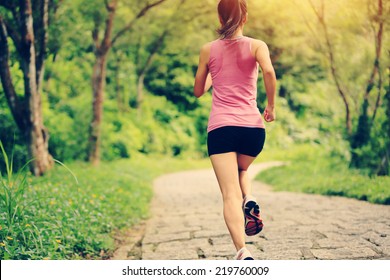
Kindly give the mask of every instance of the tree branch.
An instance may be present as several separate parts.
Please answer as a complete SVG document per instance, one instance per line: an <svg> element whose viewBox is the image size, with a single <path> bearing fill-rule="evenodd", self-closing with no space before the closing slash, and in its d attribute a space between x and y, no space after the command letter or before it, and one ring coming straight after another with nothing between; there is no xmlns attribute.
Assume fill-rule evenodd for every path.
<svg viewBox="0 0 390 280"><path fill-rule="evenodd" d="M100 45L100 51L103 53L107 52L111 46L111 38L113 26L113 23L116 11L117 4L117 0L113 0L108 5L107 0L105 1L106 5L106 8L109 13L108 18L107 16L106 22L105 31L103 39Z"/></svg>
<svg viewBox="0 0 390 280"><path fill-rule="evenodd" d="M99 35L99 30L100 24L101 22L99 17L94 17L94 27L92 31L92 37L95 47L96 51L97 50L100 48Z"/></svg>
<svg viewBox="0 0 390 280"><path fill-rule="evenodd" d="M328 30L325 19L324 1L322 0L321 5L321 13L317 10L311 0L309 0L310 5L315 13L322 28L325 36L326 44L328 50L328 54L330 62L331 73L339 93L342 99L345 106L346 112L346 128L349 135L353 134L352 133L352 123L350 111L350 105L348 99L348 95L346 91L340 81L336 66L333 47L331 42Z"/></svg>
<svg viewBox="0 0 390 280"><path fill-rule="evenodd" d="M372 82L373 84L374 79L373 74L378 73L379 78L378 85L378 93L374 109L374 112L372 117L372 121L374 121L376 117L377 111L381 101L381 93L383 78L382 80L382 75L380 67L380 59L382 46L383 32L384 28L383 9L383 4L382 0L378 0L378 13L379 29L375 39L376 51L376 55L373 72L372 73L370 79L368 83ZM369 92L366 91L365 97L368 98ZM375 68L377 69L375 72ZM366 88L369 89L369 87Z"/></svg>
<svg viewBox="0 0 390 280"><path fill-rule="evenodd" d="M167 28L155 41L152 46L150 52L149 50L149 55L144 64L141 68L137 70L139 76L141 76L145 74L149 67L155 55L159 50L163 44L165 37L168 35L169 31Z"/></svg>
<svg viewBox="0 0 390 280"><path fill-rule="evenodd" d="M379 74L378 88L378 92L375 105L373 114L372 119L372 123L375 120L377 112L378 109L381 104L381 91L383 82L382 73L379 67L378 76Z"/></svg>
<svg viewBox="0 0 390 280"><path fill-rule="evenodd" d="M35 51L38 51L36 55L36 76L37 90L39 91L43 78L44 67L44 62L46 58L47 54L48 30L49 10L48 12L49 6L49 0L42 0L39 7L40 13L39 36L37 41L38 47Z"/></svg>
<svg viewBox="0 0 390 280"><path fill-rule="evenodd" d="M20 16L18 12L17 11L18 5L17 7L16 1L4 0L0 0L0 6L2 6L9 10L12 14L15 22L16 22L17 26L20 26ZM6 25L10 25L9 22L5 22ZM2 19L5 21L6 21L6 19ZM10 36L12 35L10 34L9 34Z"/></svg>
<svg viewBox="0 0 390 280"><path fill-rule="evenodd" d="M115 10L116 9L116 5L117 5L116 1L110 2L109 4L108 0L104 0L106 9L107 9L107 11L111 12Z"/></svg>
<svg viewBox="0 0 390 280"><path fill-rule="evenodd" d="M309 2L313 11L314 11L319 21L322 22L324 17L323 18L323 14L324 13L320 14L318 10L317 10L315 6L311 0L309 0ZM322 10L323 13L324 12L323 10Z"/></svg>
<svg viewBox="0 0 390 280"><path fill-rule="evenodd" d="M156 6L157 6L166 1L167 0L159 0L155 2L150 4L145 4L147 5L143 7L135 17L134 19L133 19L124 27L114 36L111 42L111 45L114 45L116 41L128 31L131 30L134 24L138 19L142 17L151 9Z"/></svg>
<svg viewBox="0 0 390 280"><path fill-rule="evenodd" d="M383 15L383 5L382 0L378 0L378 10L377 19L379 22L379 27L377 35L376 33L375 44L375 58L372 71L369 79L367 83L366 91L364 95L364 99L366 100L374 86L375 75L376 76L380 70L380 59L382 46L382 42L384 25L384 21L382 17Z"/></svg>
<svg viewBox="0 0 390 280"><path fill-rule="evenodd" d="M320 40L317 35L317 34L315 30L311 25L305 14L302 10L300 6L301 2L300 4L297 4L295 0L293 0L293 3L296 7L304 21L311 34L311 35L314 39L314 40L319 47L321 45Z"/></svg>
<svg viewBox="0 0 390 280"><path fill-rule="evenodd" d="M19 53L22 51L21 39L20 35L15 29L10 22L5 19L3 19L8 35L12 40L13 41L16 48Z"/></svg>
<svg viewBox="0 0 390 280"><path fill-rule="evenodd" d="M6 27L4 23L3 19L0 15L0 76L6 98L12 114L14 117L16 123L21 131L23 131L25 126L23 119L23 109L19 100L16 94L14 86L12 80L9 64L9 51L7 39L7 34Z"/></svg>
<svg viewBox="0 0 390 280"><path fill-rule="evenodd" d="M172 20L177 17L177 15L179 12L182 6L185 4L186 0L181 0L175 11L171 16L166 24L164 24L165 28L163 32L161 34L153 43L149 52L149 55L145 62L143 66L139 68L137 72L139 76L145 75L145 74L152 62L155 55L159 50L163 44L165 39L169 34L175 26L175 25ZM182 21L182 23L185 23L193 21L198 15L197 14L193 16ZM139 51L137 52L136 61L136 65L139 65ZM139 49L141 44L139 40L138 51Z"/></svg>

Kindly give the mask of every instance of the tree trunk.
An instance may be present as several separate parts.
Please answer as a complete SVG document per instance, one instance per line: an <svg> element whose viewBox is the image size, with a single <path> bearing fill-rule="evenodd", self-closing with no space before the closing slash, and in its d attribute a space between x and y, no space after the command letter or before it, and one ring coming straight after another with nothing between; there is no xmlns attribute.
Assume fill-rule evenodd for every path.
<svg viewBox="0 0 390 280"><path fill-rule="evenodd" d="M143 92L144 84L145 72L144 72L140 74L138 78L137 88L137 92L136 107L139 111L140 110L144 99Z"/></svg>
<svg viewBox="0 0 390 280"><path fill-rule="evenodd" d="M48 12L49 6L49 0L41 0L39 4L39 14L41 15L39 25L40 27L38 39L37 38L39 48L36 52L36 79L37 89L39 93L41 91L41 87L43 80L45 68L44 60L45 61L47 55L46 50L48 39L48 32L49 10Z"/></svg>
<svg viewBox="0 0 390 280"><path fill-rule="evenodd" d="M120 77L120 69L121 71L120 64L120 58L118 57L116 58L115 73L115 93L117 104L118 110L119 112L123 112L124 111L124 107L123 102L124 102L124 98L122 98L121 90Z"/></svg>
<svg viewBox="0 0 390 280"><path fill-rule="evenodd" d="M20 131L25 131L26 123L25 112L23 112L24 107L20 99L17 95L15 89L12 79L9 63L9 51L7 39L7 31L3 20L0 15L0 76L2 84L9 107L15 121Z"/></svg>
<svg viewBox="0 0 390 280"><path fill-rule="evenodd" d="M100 155L101 133L101 127L103 112L104 88L105 84L106 68L106 60L107 52L102 54L97 54L92 76L93 100L93 118L90 126L89 147L89 161L94 165L98 165L100 162Z"/></svg>
<svg viewBox="0 0 390 280"><path fill-rule="evenodd" d="M53 159L48 151L48 143L49 137L47 129L43 126L43 119L39 86L41 78L45 54L44 50L46 46L47 34L40 44L42 54L37 60L37 54L35 46L35 38L34 34L32 9L30 0L25 0L19 2L20 8L20 19L18 28L21 32L20 37L13 36L12 38L19 53L20 60L24 77L24 90L25 88L24 100L20 100L16 94L12 80L8 62L9 58L9 50L7 40L7 34L3 20L0 16L1 31L0 29L0 44L1 78L4 90L13 116L27 143L29 155L33 160L30 165L31 172L36 176L40 176L53 166ZM47 25L47 10L48 0L42 1L41 26L42 30L46 35ZM38 60L39 70L36 64ZM12 29L10 24L8 28ZM14 36L17 33L13 32Z"/></svg>
<svg viewBox="0 0 390 280"><path fill-rule="evenodd" d="M138 75L137 94L137 101L136 108L140 109L141 108L144 97L143 93L145 76L149 68L153 61L154 56L155 56L163 44L165 39L169 32L168 28L166 28L163 32L156 40L153 44L150 51L149 55L144 64L145 65L142 65L138 71Z"/></svg>
<svg viewBox="0 0 390 280"><path fill-rule="evenodd" d="M100 161L101 126L103 111L103 99L106 74L106 61L108 52L118 39L131 29L137 20L142 17L152 8L157 6L167 0L157 0L153 3L147 3L132 20L115 35L112 37L113 27L113 22L115 17L118 0L112 0L109 2L105 0L106 9L108 13L105 23L105 28L104 35L101 41L99 39L100 17L94 18L95 24L92 34L95 47L95 55L96 59L92 76L93 100L93 118L90 127L89 145L88 154L88 160L94 164L92 165L98 165Z"/></svg>
<svg viewBox="0 0 390 280"><path fill-rule="evenodd" d="M126 104L128 104L121 82L120 74L122 70L121 63L123 63L122 61L123 57L119 51L114 50L115 60L114 75L115 79L115 95L117 103L118 111L121 112L125 112L127 107Z"/></svg>
<svg viewBox="0 0 390 280"><path fill-rule="evenodd" d="M328 30L328 27L325 20L325 4L324 0L321 1L321 7L317 10L311 0L308 0L323 30L326 42L327 49L329 61L330 63L331 73L339 94L344 104L346 113L345 117L345 121L346 129L348 136L352 136L352 122L350 106L348 99L348 94L341 82L338 73L335 60L333 48Z"/></svg>
<svg viewBox="0 0 390 280"><path fill-rule="evenodd" d="M358 121L357 129L351 140L351 145L352 149L360 148L368 144L370 140L371 131L372 123L375 119L376 110L379 105L380 93L382 85L381 79L379 76L378 96L377 101L375 105L373 118L369 118L368 114L369 102L369 96L372 90L375 86L375 79L378 74L380 75L380 61L382 45L384 22L382 18L383 14L383 5L382 0L378 0L378 8L377 17L379 25L378 31L375 37L375 57L370 77L367 83L366 89L360 114ZM360 157L356 152L352 151L351 166L356 167L361 167L362 161Z"/></svg>
<svg viewBox="0 0 390 280"><path fill-rule="evenodd" d="M101 43L99 40L99 33L100 19L95 17L95 26L92 34L95 46L95 58L96 58L93 70L91 82L92 82L93 96L92 112L93 112L91 124L90 123L89 139L88 160L95 166L100 163L101 128L103 109L104 92L106 73L106 63L108 51L111 47L111 37L117 4L117 0L112 0L109 4L106 0L106 8L108 12L108 15L105 22L105 31Z"/></svg>
<svg viewBox="0 0 390 280"><path fill-rule="evenodd" d="M53 160L48 151L48 144L49 136L47 130L43 125L43 119L41 101L41 96L38 90L37 80L39 81L36 65L36 54L34 42L34 36L32 10L30 1L25 1L24 4L23 22L25 25L25 32L23 42L24 56L22 56L22 67L24 75L25 98L28 104L27 108L28 116L27 125L25 133L27 137L28 149L30 157L34 159L30 166L32 173L37 176L41 176L46 171L53 166Z"/></svg>

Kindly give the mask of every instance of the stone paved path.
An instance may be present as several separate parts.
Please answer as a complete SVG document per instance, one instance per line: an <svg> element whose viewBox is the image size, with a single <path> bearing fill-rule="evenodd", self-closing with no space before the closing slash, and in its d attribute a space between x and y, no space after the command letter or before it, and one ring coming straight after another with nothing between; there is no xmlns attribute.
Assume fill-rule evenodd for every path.
<svg viewBox="0 0 390 280"><path fill-rule="evenodd" d="M258 182L253 182L253 193L257 196L262 208L262 215L265 225L263 231L257 236L247 238L247 245L256 259L270 259L274 260L287 259L295 260L306 259L390 259L390 206L375 205L360 201L345 198L271 191L269 186ZM156 179L154 186L155 195L152 204L152 218L147 221L145 230L139 235L138 254L130 254L130 259L135 257L147 260L157 259L161 260L182 259L231 259L234 255L235 251L222 215L222 203L219 188L213 170L190 171L166 175ZM252 178L263 170L281 163L254 164L249 170ZM128 250L134 250L134 246L131 246Z"/></svg>

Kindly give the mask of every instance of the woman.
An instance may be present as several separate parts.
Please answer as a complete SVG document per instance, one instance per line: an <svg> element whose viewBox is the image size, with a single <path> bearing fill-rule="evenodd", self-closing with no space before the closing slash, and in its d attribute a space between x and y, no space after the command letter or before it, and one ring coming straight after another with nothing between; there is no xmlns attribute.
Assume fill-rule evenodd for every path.
<svg viewBox="0 0 390 280"><path fill-rule="evenodd" d="M264 112L264 121L271 122L275 120L275 111L274 104L276 88L276 78L274 69L271 62L268 47L264 42L247 37L243 35L243 29L248 17L246 0L221 0L218 5L218 12L221 26L218 30L220 38L204 45L201 49L198 69L195 78L194 95L199 98L213 86L213 101L207 130L208 134L208 151L222 194L224 207L223 212L225 221L237 251L235 259L242 260L254 260L251 254L245 246L245 233L249 236L259 233L262 229L263 225L260 215L260 207L251 193L251 187L247 172L248 168L262 150L265 139L265 127L256 103L257 91L258 66L260 65L263 75L268 100L268 104Z"/></svg>

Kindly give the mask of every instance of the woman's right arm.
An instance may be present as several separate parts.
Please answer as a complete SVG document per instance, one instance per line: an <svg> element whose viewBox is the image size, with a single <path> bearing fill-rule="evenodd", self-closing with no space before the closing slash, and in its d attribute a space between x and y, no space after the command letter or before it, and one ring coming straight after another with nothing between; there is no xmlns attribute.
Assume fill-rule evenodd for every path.
<svg viewBox="0 0 390 280"><path fill-rule="evenodd" d="M256 59L260 66L262 70L263 76L267 97L268 103L266 108L264 112L264 118L267 122L271 122L275 120L276 117L275 110L276 82L276 75L272 64L268 47L264 42L259 40L255 40L255 55Z"/></svg>
<svg viewBox="0 0 390 280"><path fill-rule="evenodd" d="M199 63L197 71L195 78L194 91L194 95L198 98L202 96L203 94L209 90L212 84L212 80L209 71L208 67L208 63L210 55L210 51L211 45L209 42L208 44L204 45L201 50L200 53Z"/></svg>

